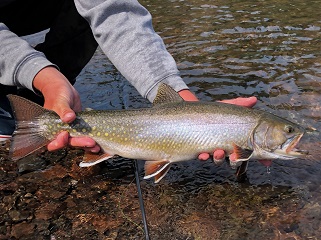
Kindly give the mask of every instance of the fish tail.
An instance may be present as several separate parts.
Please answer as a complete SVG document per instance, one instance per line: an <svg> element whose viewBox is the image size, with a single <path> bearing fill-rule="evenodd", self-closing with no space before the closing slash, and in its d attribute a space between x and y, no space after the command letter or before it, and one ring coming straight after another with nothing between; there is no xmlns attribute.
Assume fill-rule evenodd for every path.
<svg viewBox="0 0 321 240"><path fill-rule="evenodd" d="M39 125L36 118L45 113L51 111L45 109L37 104L26 99L15 95L7 95L10 102L14 116L16 124L16 128L14 132L11 140L11 144L10 148L9 155L12 160L17 160L22 158L34 152L44 146L48 144L50 140L43 136Z"/></svg>

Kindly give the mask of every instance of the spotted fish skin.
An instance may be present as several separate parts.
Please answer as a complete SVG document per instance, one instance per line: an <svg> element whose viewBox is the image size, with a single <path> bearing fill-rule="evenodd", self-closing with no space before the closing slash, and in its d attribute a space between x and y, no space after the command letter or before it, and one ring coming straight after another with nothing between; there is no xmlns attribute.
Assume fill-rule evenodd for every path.
<svg viewBox="0 0 321 240"><path fill-rule="evenodd" d="M219 113L221 104L206 104L199 102L182 102L178 104L168 104L156 107L136 110L118 111L88 111L77 114L77 119L71 124L63 124L58 117L44 115L39 118L38 123L42 128L42 132L46 138L53 139L55 135L63 130L68 131L71 136L87 136L91 137L103 148L105 152L111 155L119 155L128 158L147 160L156 160L169 159L173 162L194 159L202 152L209 152L214 150L214 148L220 148L229 151L233 151L233 147L230 143L232 136L234 142L241 146L247 147L247 140L251 131L257 123L257 119L253 119L253 114L243 117L243 122L233 120L229 116L216 114L203 114L209 108ZM202 112L203 115L194 114L198 111Z"/></svg>
<svg viewBox="0 0 321 240"><path fill-rule="evenodd" d="M117 155L132 159L146 160L145 167L146 178L155 177L156 182L160 181L168 171L171 163L176 162L196 159L199 154L205 152L211 153L216 149L222 149L228 154L237 153L237 161L247 161L251 158L262 159L293 158L291 151L305 131L299 126L286 120L265 112L224 103L210 102L184 102L177 93L164 83L160 88L152 107L140 109L96 111L95 110L79 112L75 121L69 124L63 123L55 112L43 108L38 105L20 97L11 95L9 97L17 122L16 130L14 134L10 152L12 159L19 159L46 145L51 141L62 131L68 131L71 136L88 136L94 139L100 146L103 151L99 154L86 154L80 166L90 166ZM291 133L287 133L287 126L291 129ZM279 154L274 154L275 149L279 150Z"/></svg>

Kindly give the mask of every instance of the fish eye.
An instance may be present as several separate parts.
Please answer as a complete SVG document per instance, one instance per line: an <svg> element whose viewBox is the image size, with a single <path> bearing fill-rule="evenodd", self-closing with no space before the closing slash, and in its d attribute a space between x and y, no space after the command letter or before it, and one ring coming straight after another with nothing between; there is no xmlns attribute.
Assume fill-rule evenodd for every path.
<svg viewBox="0 0 321 240"><path fill-rule="evenodd" d="M289 125L288 125L286 126L285 127L285 131L288 133L293 133L295 131L294 127L293 127Z"/></svg>

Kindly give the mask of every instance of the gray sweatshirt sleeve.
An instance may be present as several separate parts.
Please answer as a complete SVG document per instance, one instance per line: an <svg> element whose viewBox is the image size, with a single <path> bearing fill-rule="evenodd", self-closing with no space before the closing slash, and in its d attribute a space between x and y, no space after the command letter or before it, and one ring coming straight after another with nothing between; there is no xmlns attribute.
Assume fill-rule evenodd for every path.
<svg viewBox="0 0 321 240"><path fill-rule="evenodd" d="M24 40L19 37L13 33L2 23L0 23L0 44L1 42L0 51L0 83L4 85L24 87L33 90L32 82L36 74L42 69L47 66L55 66L47 60L43 53L37 51L33 48Z"/></svg>
<svg viewBox="0 0 321 240"><path fill-rule="evenodd" d="M179 75L176 63L172 56L168 52L161 38L154 30L152 26L152 19L150 14L137 0L74 0L78 11L89 23L92 29L95 38L101 48L108 58L121 73L139 92L142 96L146 97L152 102L157 92L157 85L161 82L167 83L177 91L188 88Z"/></svg>

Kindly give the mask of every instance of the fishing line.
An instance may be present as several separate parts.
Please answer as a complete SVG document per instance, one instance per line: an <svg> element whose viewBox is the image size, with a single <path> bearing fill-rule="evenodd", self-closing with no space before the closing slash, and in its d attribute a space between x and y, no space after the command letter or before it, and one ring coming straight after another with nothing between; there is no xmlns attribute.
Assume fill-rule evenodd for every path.
<svg viewBox="0 0 321 240"><path fill-rule="evenodd" d="M149 234L148 227L145 210L144 205L144 201L142 195L141 187L139 177L138 167L138 163L136 159L134 160L135 176L135 180L137 188L138 195L140 208L141 211L144 228L145 238L146 240L150 240ZM130 97L128 85L124 84L126 82L125 81L121 81L122 84L121 84L120 88L122 91L123 92L121 101L123 102L125 109L129 108L128 107L129 101L129 95Z"/></svg>
<svg viewBox="0 0 321 240"><path fill-rule="evenodd" d="M146 216L142 194L139 178L138 165L137 160L134 160L135 176L135 178L137 189L139 199L139 203L142 216L143 223L144 225L145 239L148 240L150 239L149 234L147 221Z"/></svg>

